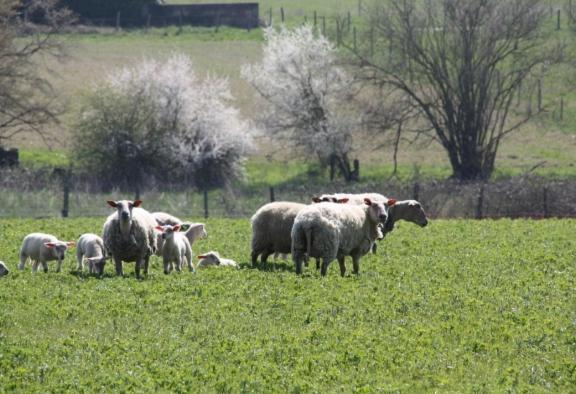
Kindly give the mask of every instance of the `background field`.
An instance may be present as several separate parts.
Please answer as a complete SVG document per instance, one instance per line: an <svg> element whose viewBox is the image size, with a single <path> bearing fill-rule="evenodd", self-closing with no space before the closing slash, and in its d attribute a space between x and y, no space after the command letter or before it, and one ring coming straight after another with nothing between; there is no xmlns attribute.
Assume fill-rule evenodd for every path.
<svg viewBox="0 0 576 394"><path fill-rule="evenodd" d="M155 258L148 280L134 280L132 263L126 266L127 278L115 278L110 264L103 279L76 272L73 257L69 256L62 273L45 273L18 272L14 269L21 239L29 231L48 231L64 239L75 239L81 232L99 232L103 218L67 220L0 220L0 257L10 265L11 275L0 279L0 391L13 392L93 391L314 392L432 391L455 392L571 392L576 386L576 302L574 220L509 220L489 221L435 220L424 230L402 222L381 244L377 255L366 256L361 263L361 276L340 277L335 263L323 279L310 267L297 278L290 263L279 262L255 270L248 265L250 232L248 220L212 219L207 222L209 237L194 245L195 253L215 249L241 263L240 270L212 269L165 276Z"/></svg>

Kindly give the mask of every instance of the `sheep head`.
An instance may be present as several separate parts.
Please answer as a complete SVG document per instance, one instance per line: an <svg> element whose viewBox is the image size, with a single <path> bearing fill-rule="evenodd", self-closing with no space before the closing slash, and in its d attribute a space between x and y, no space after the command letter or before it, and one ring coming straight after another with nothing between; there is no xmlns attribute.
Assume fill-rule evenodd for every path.
<svg viewBox="0 0 576 394"><path fill-rule="evenodd" d="M375 223L380 223L385 224L388 218L388 204L380 201L373 201L368 198L364 198L364 202L368 207L368 214L371 220Z"/></svg>

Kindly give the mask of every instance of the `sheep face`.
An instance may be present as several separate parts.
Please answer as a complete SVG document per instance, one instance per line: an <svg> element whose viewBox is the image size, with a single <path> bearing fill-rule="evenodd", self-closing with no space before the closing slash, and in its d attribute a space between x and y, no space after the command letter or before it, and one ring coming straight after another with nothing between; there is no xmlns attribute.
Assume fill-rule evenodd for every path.
<svg viewBox="0 0 576 394"><path fill-rule="evenodd" d="M424 211L419 202L415 200L409 200L407 205L406 220L414 223L420 226L420 227L424 227L428 224L428 220Z"/></svg>
<svg viewBox="0 0 576 394"><path fill-rule="evenodd" d="M90 273L95 273L102 276L106 262L110 257L111 256L97 256L99 257L94 257L88 258L86 259L89 265L90 269Z"/></svg>
<svg viewBox="0 0 576 394"><path fill-rule="evenodd" d="M213 251L197 256L197 258L202 260L203 265L220 265L220 257L218 253L216 252L211 252Z"/></svg>
<svg viewBox="0 0 576 394"><path fill-rule="evenodd" d="M173 238L174 234L174 233L179 231L181 227L180 225L173 225L175 226L169 225L165 225L163 226L157 226L156 229L162 233L162 239L167 240Z"/></svg>
<svg viewBox="0 0 576 394"><path fill-rule="evenodd" d="M56 242L44 242L44 246L49 249L50 249L51 252L53 257L55 258L60 262L64 259L65 255L66 252L68 248L73 246L76 244L73 242L68 242L58 241Z"/></svg>
<svg viewBox="0 0 576 394"><path fill-rule="evenodd" d="M7 267L3 261L0 261L0 277L3 276L5 276L9 274L9 271Z"/></svg>
<svg viewBox="0 0 576 394"><path fill-rule="evenodd" d="M123 223L130 223L132 219L132 210L134 207L138 207L142 204L142 200L129 201L131 200L121 200L117 201L109 200L107 202L109 206L117 209L119 221Z"/></svg>
<svg viewBox="0 0 576 394"><path fill-rule="evenodd" d="M368 207L368 214L372 222L377 223L385 224L388 218L388 204L381 202L375 202L368 198L364 198L364 202Z"/></svg>

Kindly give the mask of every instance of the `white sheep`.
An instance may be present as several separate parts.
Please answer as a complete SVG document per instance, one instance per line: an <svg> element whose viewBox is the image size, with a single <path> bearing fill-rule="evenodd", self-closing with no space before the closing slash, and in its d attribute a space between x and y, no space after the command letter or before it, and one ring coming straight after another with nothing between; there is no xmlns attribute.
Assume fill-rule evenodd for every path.
<svg viewBox="0 0 576 394"><path fill-rule="evenodd" d="M106 253L103 239L98 235L90 233L86 233L81 235L77 241L77 248L76 255L78 266L78 271L83 271L83 264L85 259L87 261L89 273L95 273L99 275L103 274L106 261L110 258Z"/></svg>
<svg viewBox="0 0 576 394"><path fill-rule="evenodd" d="M111 255L115 263L116 274L122 277L123 273L122 261L131 262L135 262L135 273L137 278L140 278L140 271L142 267L146 276L148 273L148 269L150 256L156 252L157 245L157 241L155 229L157 225L156 221L151 214L140 206L143 202L140 200L133 201L125 200L106 202L118 211L108 216L103 227L103 238L107 256Z"/></svg>
<svg viewBox="0 0 576 394"><path fill-rule="evenodd" d="M3 261L0 261L0 277L5 276L9 274L9 270L6 265Z"/></svg>
<svg viewBox="0 0 576 394"><path fill-rule="evenodd" d="M181 225L184 223L180 219L170 214L163 212L152 212L151 214L159 225L161 226L166 225L177 225L177 224Z"/></svg>
<svg viewBox="0 0 576 394"><path fill-rule="evenodd" d="M192 261L192 251L190 243L184 233L179 232L181 225L178 224L174 225L170 225L158 226L155 228L159 231L164 242L162 253L164 269L164 274L169 274L174 268L174 263L176 271L181 272L185 260L191 272L195 271Z"/></svg>
<svg viewBox="0 0 576 394"><path fill-rule="evenodd" d="M199 260L198 267L217 266L224 267L224 266L238 268L238 264L233 260L220 257L219 253L215 251L211 251L197 257Z"/></svg>
<svg viewBox="0 0 576 394"><path fill-rule="evenodd" d="M259 208L255 214L251 217L252 235L252 250L251 254L252 264L256 265L258 257L261 255L261 262L265 263L269 255L274 253L283 254L291 253L291 232L295 217L307 205L299 203L289 202L271 202Z"/></svg>
<svg viewBox="0 0 576 394"><path fill-rule="evenodd" d="M30 258L33 272L37 271L39 264L42 264L44 272L48 272L48 261L57 260L57 265L56 272L60 272L62 263L64 259L67 249L75 245L74 241L60 241L53 235L42 233L32 233L25 236L19 254L20 263L17 268L23 271L27 259Z"/></svg>
<svg viewBox="0 0 576 394"><path fill-rule="evenodd" d="M421 227L427 226L428 220L424 211L420 203L415 200L401 200L396 202L389 208L389 216L384 228L384 235L393 230L396 221L403 220L416 224Z"/></svg>
<svg viewBox="0 0 576 394"><path fill-rule="evenodd" d="M350 255L353 260L353 269L355 274L359 273L359 258L369 252L379 233L379 224L384 224L388 216L388 206L383 202L374 202L367 198L363 205L347 204L340 204L329 202L323 202L305 207L296 216L292 230L292 246L291 251L297 274L302 274L302 263L307 256L322 259L321 275L325 276L331 260L338 259L342 277L345 273L344 257Z"/></svg>

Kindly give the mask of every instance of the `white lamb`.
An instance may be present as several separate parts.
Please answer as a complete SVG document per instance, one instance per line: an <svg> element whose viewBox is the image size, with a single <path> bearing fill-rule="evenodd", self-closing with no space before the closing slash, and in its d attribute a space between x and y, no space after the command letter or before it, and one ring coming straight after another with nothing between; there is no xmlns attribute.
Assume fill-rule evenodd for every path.
<svg viewBox="0 0 576 394"><path fill-rule="evenodd" d="M220 257L219 253L215 251L211 251L197 257L199 260L198 267L217 266L224 267L231 267L238 268L238 264L233 260Z"/></svg>
<svg viewBox="0 0 576 394"><path fill-rule="evenodd" d="M302 273L302 263L307 256L322 259L321 275L325 276L331 260L338 259L341 275L344 276L346 269L344 263L345 256L351 256L353 260L353 269L355 274L359 274L359 261L362 256L369 252L379 233L378 225L386 222L388 215L388 206L383 202L374 202L367 198L363 205L347 204L339 204L328 202L324 202L308 206L301 210L296 217L292 231L292 255L297 275Z"/></svg>
<svg viewBox="0 0 576 394"><path fill-rule="evenodd" d="M5 276L9 274L9 270L6 265L3 261L0 261L0 277Z"/></svg>
<svg viewBox="0 0 576 394"><path fill-rule="evenodd" d="M61 268L67 249L75 245L74 241L60 241L53 235L42 233L31 233L24 237L19 255L20 263L17 268L23 271L27 259L30 258L33 272L37 271L39 264L42 264L44 272L48 272L48 261L57 260L57 265L56 272L60 272Z"/></svg>
<svg viewBox="0 0 576 394"><path fill-rule="evenodd" d="M103 239L107 254L113 257L115 264L116 274L122 277L123 273L122 261L131 262L135 262L135 273L137 278L140 278L140 271L142 267L147 276L150 256L155 253L157 246L155 228L157 226L156 221L152 215L147 211L138 207L142 204L141 200L132 201L126 200L108 201L109 205L118 211L108 216L103 227Z"/></svg>
<svg viewBox="0 0 576 394"><path fill-rule="evenodd" d="M179 232L180 228L179 223L173 226L171 225L158 226L155 228L159 231L164 242L162 253L164 269L164 274L168 274L175 268L179 272L181 272L185 261L191 272L195 271L192 261L192 251L190 243L184 233Z"/></svg>
<svg viewBox="0 0 576 394"><path fill-rule="evenodd" d="M178 225L176 224L182 225L183 223L180 219L170 214L163 212L153 212L151 214L159 225L161 226L166 225Z"/></svg>
<svg viewBox="0 0 576 394"><path fill-rule="evenodd" d="M98 235L90 233L87 233L80 236L77 242L77 249L76 254L78 266L78 271L83 271L83 264L85 259L87 262L89 273L95 273L99 275L103 274L106 261L111 257L106 255L103 239Z"/></svg>
<svg viewBox="0 0 576 394"><path fill-rule="evenodd" d="M207 234L204 223L186 223L174 216L164 212L155 212L151 214L155 219L159 226L170 225L180 225L180 231L184 231L185 235L192 246L197 239L205 238ZM164 241L159 231L157 238L157 247L156 256L162 256L162 253Z"/></svg>

